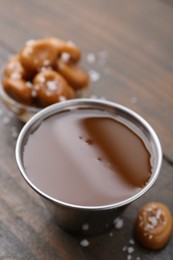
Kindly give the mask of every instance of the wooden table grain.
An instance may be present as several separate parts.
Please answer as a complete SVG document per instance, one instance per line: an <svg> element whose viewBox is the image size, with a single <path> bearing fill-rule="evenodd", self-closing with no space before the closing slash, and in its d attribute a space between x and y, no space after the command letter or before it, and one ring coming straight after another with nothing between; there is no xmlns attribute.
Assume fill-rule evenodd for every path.
<svg viewBox="0 0 173 260"><path fill-rule="evenodd" d="M153 188L144 196L129 206L122 216L123 225L121 229L113 228L107 232L98 236L90 237L76 237L58 228L52 219L50 214L38 195L29 188L20 175L16 164L14 151L17 136L23 125L16 117L0 104L0 199L0 259L95 259L115 259L119 260L130 259L173 260L173 238L165 248L159 251L148 250L140 246L135 239L133 230L135 218L140 207L149 201L154 200L165 203L173 213L173 205L172 201L173 195L173 0L133 0L129 1L125 0L89 0L85 1L75 0L71 1L65 0L48 1L44 0L0 0L0 65L2 66L9 56L19 50L27 40L53 36L74 41L81 48L83 55L82 64L92 76L91 79L92 95L98 98L105 98L122 104L141 114L153 127L160 138L163 150L163 164L159 178ZM135 250L130 254L125 248L130 246ZM89 242L88 246L84 247L81 243L85 239Z"/></svg>

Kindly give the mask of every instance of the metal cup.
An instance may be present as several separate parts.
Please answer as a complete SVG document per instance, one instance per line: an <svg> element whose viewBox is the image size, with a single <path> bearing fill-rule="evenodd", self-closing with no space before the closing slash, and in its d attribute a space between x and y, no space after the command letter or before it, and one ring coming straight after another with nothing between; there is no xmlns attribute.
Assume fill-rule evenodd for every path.
<svg viewBox="0 0 173 260"><path fill-rule="evenodd" d="M39 112L26 123L19 135L16 146L16 158L19 169L24 179L31 187L35 191L43 198L48 208L52 211L58 225L64 229L73 233L77 234L94 235L102 232L109 228L117 217L119 217L127 206L134 201L145 194L152 186L155 182L159 174L162 161L162 149L158 137L153 129L142 117L133 111L121 105L112 102L92 99L76 99L55 104L44 109ZM31 133L37 129L43 120L53 115L67 111L73 110L75 109L92 109L102 111L106 111L117 118L121 117L127 122L128 126L132 127L141 138L145 138L151 154L152 166L153 166L151 176L149 180L143 188L136 194L122 201L110 205L98 206L83 206L73 205L61 201L49 196L37 187L35 185L29 178L25 169L23 162L23 152L25 144Z"/></svg>

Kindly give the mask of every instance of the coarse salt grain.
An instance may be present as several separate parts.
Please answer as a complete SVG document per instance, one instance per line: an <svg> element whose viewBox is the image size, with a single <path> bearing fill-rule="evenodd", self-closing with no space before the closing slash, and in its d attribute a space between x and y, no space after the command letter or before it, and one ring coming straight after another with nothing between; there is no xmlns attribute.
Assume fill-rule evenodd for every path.
<svg viewBox="0 0 173 260"><path fill-rule="evenodd" d="M124 246L122 250L125 251L127 250L127 246Z"/></svg>
<svg viewBox="0 0 173 260"><path fill-rule="evenodd" d="M82 225L82 230L86 230L85 231L89 229L89 224L86 223Z"/></svg>
<svg viewBox="0 0 173 260"><path fill-rule="evenodd" d="M114 225L116 229L121 229L123 227L124 223L123 219L122 219L118 217L118 219L117 217L114 221Z"/></svg>
<svg viewBox="0 0 173 260"><path fill-rule="evenodd" d="M3 123L6 124L8 124L10 122L10 118L8 117L4 117L3 119Z"/></svg>
<svg viewBox="0 0 173 260"><path fill-rule="evenodd" d="M129 254L127 257L127 260L131 260L132 258L131 254L130 256Z"/></svg>
<svg viewBox="0 0 173 260"><path fill-rule="evenodd" d="M128 253L130 254L134 252L134 248L130 246L130 247L127 248Z"/></svg>
<svg viewBox="0 0 173 260"><path fill-rule="evenodd" d="M87 239L83 239L80 243L81 246L85 247L89 246L89 241Z"/></svg>
<svg viewBox="0 0 173 260"><path fill-rule="evenodd" d="M28 88L32 88L33 84L29 81L28 82L27 80L26 85Z"/></svg>
<svg viewBox="0 0 173 260"><path fill-rule="evenodd" d="M132 239L130 239L129 242L129 244L134 245L135 243L136 242Z"/></svg>
<svg viewBox="0 0 173 260"><path fill-rule="evenodd" d="M50 61L48 60L44 60L43 64L45 65L43 66L47 66L50 65Z"/></svg>
<svg viewBox="0 0 173 260"><path fill-rule="evenodd" d="M37 92L34 90L32 90L31 95L32 97L36 97L37 96Z"/></svg>
<svg viewBox="0 0 173 260"><path fill-rule="evenodd" d="M60 96L59 99L60 102L62 102L66 100L66 97L64 96Z"/></svg>
<svg viewBox="0 0 173 260"><path fill-rule="evenodd" d="M67 44L73 47L76 47L76 45L73 41L69 40L68 39Z"/></svg>
<svg viewBox="0 0 173 260"><path fill-rule="evenodd" d="M136 104L138 100L137 101L137 97L133 96L135 97L131 97L130 100L130 101L132 104Z"/></svg>
<svg viewBox="0 0 173 260"><path fill-rule="evenodd" d="M26 41L25 45L27 45L28 46L33 44L34 42L35 44L35 40L33 39L29 39L31 40Z"/></svg>
<svg viewBox="0 0 173 260"><path fill-rule="evenodd" d="M47 86L49 90L53 91L57 90L58 86L56 81L47 81Z"/></svg>
<svg viewBox="0 0 173 260"><path fill-rule="evenodd" d="M65 62L68 62L70 59L70 54L65 52L63 54L62 52L61 59L62 60Z"/></svg>
<svg viewBox="0 0 173 260"><path fill-rule="evenodd" d="M11 74L11 78L14 79L21 79L21 74L17 72L14 72Z"/></svg>
<svg viewBox="0 0 173 260"><path fill-rule="evenodd" d="M44 83L46 81L45 77L41 76L39 78L39 82Z"/></svg>
<svg viewBox="0 0 173 260"><path fill-rule="evenodd" d="M93 70L89 70L89 75L91 82L95 82L99 80L100 78L100 73L96 72L98 71Z"/></svg>
<svg viewBox="0 0 173 260"><path fill-rule="evenodd" d="M90 53L87 54L86 59L89 64L91 64L95 62L96 58L95 54L90 52Z"/></svg>

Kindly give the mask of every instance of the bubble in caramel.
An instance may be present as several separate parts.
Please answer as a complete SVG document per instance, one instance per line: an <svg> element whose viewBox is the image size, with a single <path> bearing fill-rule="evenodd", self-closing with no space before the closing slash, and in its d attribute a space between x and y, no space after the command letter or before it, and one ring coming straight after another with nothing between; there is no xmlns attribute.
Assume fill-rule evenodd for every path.
<svg viewBox="0 0 173 260"><path fill-rule="evenodd" d="M161 203L157 202L148 202L139 212L136 220L135 227L135 233L138 241L144 246L150 249L160 249L164 247L166 245L170 238L172 233L173 223L172 219L172 215L168 207Z"/></svg>
<svg viewBox="0 0 173 260"><path fill-rule="evenodd" d="M128 124L119 118L119 120L105 111L85 109L76 109L71 111L64 111L49 117L44 120L35 131L28 136L24 149L23 160L25 170L29 178L38 189L57 200L75 205L88 206L101 206L113 204L124 200L138 193L146 184L150 178L152 173L151 156L144 140L138 136L136 132L128 126Z"/></svg>

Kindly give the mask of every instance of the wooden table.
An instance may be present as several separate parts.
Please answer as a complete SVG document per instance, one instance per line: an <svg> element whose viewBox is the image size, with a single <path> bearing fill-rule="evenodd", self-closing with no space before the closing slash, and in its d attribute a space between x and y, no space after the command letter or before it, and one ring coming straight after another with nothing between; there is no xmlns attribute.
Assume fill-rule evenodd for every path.
<svg viewBox="0 0 173 260"><path fill-rule="evenodd" d="M107 1L103 0L72 1L62 0L51 1L41 0L1 0L0 17L0 66L4 63L11 54L17 52L27 40L53 36L73 41L79 45L83 53L82 63L92 76L91 86L93 95L117 102L127 106L144 116L157 132L163 146L163 164L159 178L153 188L144 196L131 205L122 215L123 227L119 230L115 228L101 235L93 237L75 237L58 228L52 220L50 214L38 195L29 188L20 175L16 164L14 152L17 134L23 125L16 117L0 105L0 189L0 259L107 259L146 259L169 260L173 259L173 238L162 251L153 251L145 249L136 242L133 231L134 223L138 210L148 201L155 200L165 203L173 213L173 114L173 0L154 0L150 1L136 0L111 0ZM135 251L130 256L125 247L131 245ZM81 245L82 239L86 239L90 244L86 247Z"/></svg>

